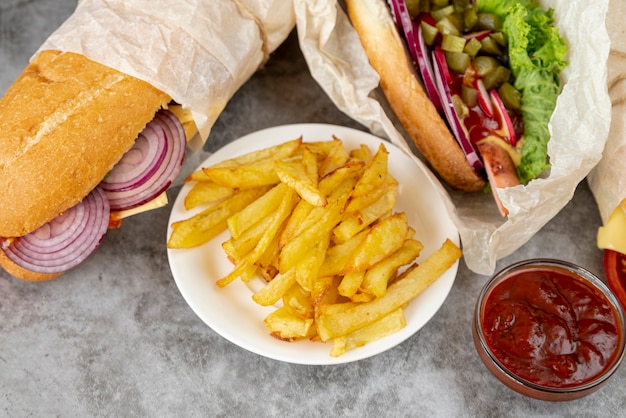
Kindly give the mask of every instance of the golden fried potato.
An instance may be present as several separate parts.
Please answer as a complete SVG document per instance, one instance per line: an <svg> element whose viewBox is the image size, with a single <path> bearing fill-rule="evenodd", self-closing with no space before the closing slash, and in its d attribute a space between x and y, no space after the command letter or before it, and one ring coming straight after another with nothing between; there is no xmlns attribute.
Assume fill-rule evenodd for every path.
<svg viewBox="0 0 626 418"><path fill-rule="evenodd" d="M317 318L318 326L318 333L322 341L328 341L334 338L347 335L370 324L397 309L402 307L418 295L439 277L461 257L461 251L451 240L446 240L439 249L414 268L409 270L402 279L395 282L388 288L385 296L356 306L339 314L322 314Z"/></svg>
<svg viewBox="0 0 626 418"><path fill-rule="evenodd" d="M256 188L239 192L231 197L216 205L208 208L188 219L172 223L172 232L168 241L167 248L192 248L203 244L209 241L223 231L227 229L227 219L234 214L240 211L266 192L267 188Z"/></svg>
<svg viewBox="0 0 626 418"><path fill-rule="evenodd" d="M301 138L221 162L193 173L187 180L196 182L187 197L189 207L205 204L213 205L199 214L173 224L168 248L181 248L200 244L226 229L231 236L221 244L234 269L216 282L220 288L237 279L248 281L259 276L266 280L266 284L251 297L260 306L278 306L263 320L271 336L284 341L306 340L332 343L330 355L336 356L402 329L406 324L403 308L461 257L461 250L448 239L438 251L417 264L423 246L404 213L395 211L399 184L388 172L388 151L382 143L374 154L366 145L348 150L340 139L334 137L331 141L302 143Z"/></svg>

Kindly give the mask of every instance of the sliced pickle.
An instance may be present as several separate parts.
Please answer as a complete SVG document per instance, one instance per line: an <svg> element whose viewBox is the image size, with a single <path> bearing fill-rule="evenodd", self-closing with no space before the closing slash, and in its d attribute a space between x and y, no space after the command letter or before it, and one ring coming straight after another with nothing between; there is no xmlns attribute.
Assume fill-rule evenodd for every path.
<svg viewBox="0 0 626 418"><path fill-rule="evenodd" d="M496 41L492 38L492 37L488 36L481 40L482 48L481 47L482 52L495 56L503 55L500 47Z"/></svg>
<svg viewBox="0 0 626 418"><path fill-rule="evenodd" d="M504 83L508 81L511 73L509 69L505 67L500 65L492 71L486 74L483 78L484 85L487 90L496 89L500 87Z"/></svg>
<svg viewBox="0 0 626 418"><path fill-rule="evenodd" d="M435 8L441 8L449 5L449 0L430 0L431 6Z"/></svg>
<svg viewBox="0 0 626 418"><path fill-rule="evenodd" d="M468 116L469 114L469 110L467 106L459 96L455 94L456 95L452 95L451 100L456 113L461 120Z"/></svg>
<svg viewBox="0 0 626 418"><path fill-rule="evenodd" d="M472 30L488 30L496 32L501 30L502 26L502 22L500 18L496 15L491 13L478 13L477 17L478 19Z"/></svg>
<svg viewBox="0 0 626 418"><path fill-rule="evenodd" d="M479 94L478 90L464 84L462 85L461 96L463 101L469 108L476 106L478 103L478 94Z"/></svg>
<svg viewBox="0 0 626 418"><path fill-rule="evenodd" d="M499 61L493 57L487 56L482 56L482 55L475 58L472 63L476 70L476 72L479 77L484 77L489 73L493 71L500 66Z"/></svg>
<svg viewBox="0 0 626 418"><path fill-rule="evenodd" d="M441 47L443 51L450 52L455 52L462 53L464 49L466 42L465 38L458 36L448 34L443 36L442 41Z"/></svg>
<svg viewBox="0 0 626 418"><path fill-rule="evenodd" d="M504 47L507 45L507 41L505 36L504 33L500 32L492 32L494 33L490 33L489 37L491 37L499 46Z"/></svg>
<svg viewBox="0 0 626 418"><path fill-rule="evenodd" d="M458 24L452 16L446 16L437 22L436 26L440 33L444 35L452 35L459 36L461 35L461 31L458 26Z"/></svg>
<svg viewBox="0 0 626 418"><path fill-rule="evenodd" d="M420 24L421 26L422 31L425 43L429 46L432 46L435 42L436 37L439 33L437 27L431 25L422 20Z"/></svg>
<svg viewBox="0 0 626 418"><path fill-rule="evenodd" d="M467 53L471 57L473 58L477 56L482 47L482 43L477 39L476 38L472 38L469 42L466 42L465 47L463 52Z"/></svg>
<svg viewBox="0 0 626 418"><path fill-rule="evenodd" d="M419 15L420 11L420 6L422 2L423 1L417 0L405 0L406 8L410 15L413 19ZM428 0L424 2L428 3Z"/></svg>
<svg viewBox="0 0 626 418"><path fill-rule="evenodd" d="M505 107L512 110L519 110L521 106L521 101L522 97L521 92L518 91L514 86L507 82L505 82L498 88L498 93Z"/></svg>
<svg viewBox="0 0 626 418"><path fill-rule="evenodd" d="M439 21L453 14L455 10L453 5L448 5L437 10L433 10L431 13L432 17L437 21Z"/></svg>
<svg viewBox="0 0 626 418"><path fill-rule="evenodd" d="M477 8L475 5L471 5L465 9L463 13L463 19L466 30L472 30L478 21L478 15Z"/></svg>
<svg viewBox="0 0 626 418"><path fill-rule="evenodd" d="M446 61L449 69L459 74L464 74L471 62L471 58L468 54L461 52L446 52Z"/></svg>

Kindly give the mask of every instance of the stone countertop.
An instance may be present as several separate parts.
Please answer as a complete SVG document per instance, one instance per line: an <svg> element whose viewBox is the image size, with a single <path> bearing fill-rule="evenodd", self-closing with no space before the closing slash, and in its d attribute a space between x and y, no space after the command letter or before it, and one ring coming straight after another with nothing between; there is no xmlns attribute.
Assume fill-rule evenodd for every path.
<svg viewBox="0 0 626 418"><path fill-rule="evenodd" d="M603 389L580 400L564 403L548 403L529 399L510 391L489 374L474 350L470 326L475 298L488 277L474 274L461 262L455 283L444 305L424 328L400 345L366 360L335 366L303 366L274 361L243 350L215 333L196 316L181 296L169 270L165 242L170 206L126 221L121 229L111 231L99 249L84 264L49 283L27 283L0 272L0 416L302 416L537 416L619 416L626 408L626 367L622 367ZM335 108L309 74L293 33L268 62L233 98L214 127L204 151L212 152L245 134L271 126L293 123L329 123L364 129ZM498 263L498 268L521 259L542 256L570 260L602 275L602 253L593 246L600 219L588 186L582 183L567 206L522 248ZM45 38L74 10L76 0L7 0L0 5L0 92L4 92ZM169 190L170 201L174 201L179 188Z"/></svg>

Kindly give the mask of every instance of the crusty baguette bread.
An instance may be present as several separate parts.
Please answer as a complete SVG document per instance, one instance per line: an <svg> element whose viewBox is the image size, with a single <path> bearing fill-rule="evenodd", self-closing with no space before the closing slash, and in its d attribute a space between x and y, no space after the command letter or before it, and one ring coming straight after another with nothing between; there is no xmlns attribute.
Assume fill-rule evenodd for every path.
<svg viewBox="0 0 626 418"><path fill-rule="evenodd" d="M401 39L389 10L384 0L347 0L346 3L349 16L372 66L380 75L380 86L397 118L418 149L434 169L452 188L464 191L478 191L483 189L486 184L485 180L473 170L463 152L443 120L421 86L402 39Z"/></svg>
<svg viewBox="0 0 626 418"><path fill-rule="evenodd" d="M35 57L0 100L0 186L3 196L0 200L0 236L13 237L25 235L54 218L83 199L103 178L133 144L139 133L152 118L158 109L167 106L169 96L145 82L90 60L80 54L45 51Z"/></svg>

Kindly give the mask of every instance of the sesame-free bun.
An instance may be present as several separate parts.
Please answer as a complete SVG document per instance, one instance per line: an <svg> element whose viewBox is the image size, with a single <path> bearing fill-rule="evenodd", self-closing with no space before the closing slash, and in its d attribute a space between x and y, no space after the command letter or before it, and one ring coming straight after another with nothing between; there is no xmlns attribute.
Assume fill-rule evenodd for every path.
<svg viewBox="0 0 626 418"><path fill-rule="evenodd" d="M166 107L170 99L168 95L155 88L148 83L90 60L79 54L54 51L43 51L33 59L0 100L0 188L2 195L0 202L0 237L19 237L31 232L82 200L105 176L133 144L138 135L161 107Z"/></svg>
<svg viewBox="0 0 626 418"><path fill-rule="evenodd" d="M347 0L346 3L349 16L372 66L380 76L380 86L397 118L418 149L432 167L452 188L464 191L478 191L483 189L486 184L486 180L473 170L456 140L430 100L418 80L416 72L403 41L400 37L390 12L384 0Z"/></svg>
<svg viewBox="0 0 626 418"><path fill-rule="evenodd" d="M0 250L0 266L8 273L17 278L27 281L36 282L49 281L54 279L58 277L64 273L40 273L31 271L20 266L12 261L4 252L5 251Z"/></svg>

